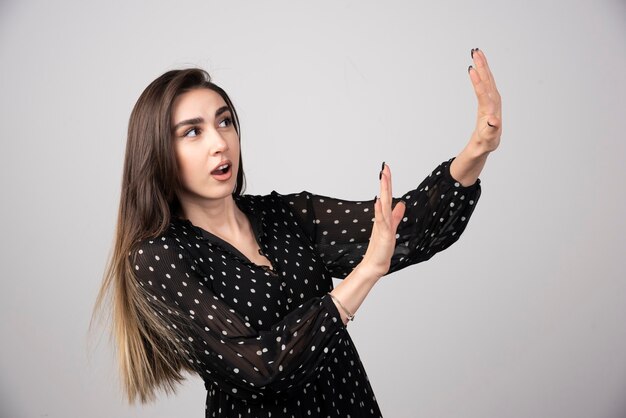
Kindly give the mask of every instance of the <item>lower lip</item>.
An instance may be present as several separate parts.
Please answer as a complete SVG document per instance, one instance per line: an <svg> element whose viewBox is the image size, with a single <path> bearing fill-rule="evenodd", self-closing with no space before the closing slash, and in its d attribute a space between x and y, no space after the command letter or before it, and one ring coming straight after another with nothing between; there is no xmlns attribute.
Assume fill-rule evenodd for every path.
<svg viewBox="0 0 626 418"><path fill-rule="evenodd" d="M211 174L213 178L214 178L219 181L226 181L230 179L232 175L232 166L226 173L222 174Z"/></svg>

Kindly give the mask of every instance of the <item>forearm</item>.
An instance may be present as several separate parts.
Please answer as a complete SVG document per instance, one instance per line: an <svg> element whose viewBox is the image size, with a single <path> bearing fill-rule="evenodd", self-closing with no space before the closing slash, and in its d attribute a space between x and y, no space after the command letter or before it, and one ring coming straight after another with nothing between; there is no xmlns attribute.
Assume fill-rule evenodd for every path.
<svg viewBox="0 0 626 418"><path fill-rule="evenodd" d="M476 48L470 52L475 64L467 69L474 88L478 104L476 123L475 129L468 144L452 163L450 169L451 176L464 186L470 186L477 180L485 164L488 154L498 148L502 132L502 119L501 98L483 51Z"/></svg>
<svg viewBox="0 0 626 418"><path fill-rule="evenodd" d="M334 297L338 299L341 303L350 313L354 315L380 277L366 268L363 264L358 264L349 275L344 278L341 282L331 293ZM344 324L348 324L348 318L343 308L335 302Z"/></svg>
<svg viewBox="0 0 626 418"><path fill-rule="evenodd" d="M486 162L489 152L485 151L483 147L479 144L474 134L471 140L466 146L456 157L452 162L450 166L450 173L453 178L458 181L461 185L466 187L474 184L478 178Z"/></svg>

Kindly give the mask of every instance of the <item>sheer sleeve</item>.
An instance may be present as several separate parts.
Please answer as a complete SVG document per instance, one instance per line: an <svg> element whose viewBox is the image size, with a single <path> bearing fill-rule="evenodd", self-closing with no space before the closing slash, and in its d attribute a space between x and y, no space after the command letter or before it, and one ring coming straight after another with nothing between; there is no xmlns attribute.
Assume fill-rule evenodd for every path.
<svg viewBox="0 0 626 418"><path fill-rule="evenodd" d="M155 314L161 317L191 349L189 353L189 360L204 380L215 383L223 390L236 397L248 400L260 399L266 395L287 392L304 383L317 374L337 343L341 342L345 329L336 307L327 295L309 300L291 312L266 331L257 331L240 315L210 290L210 285L178 238L165 236L152 241L143 241L138 249L129 255L135 275Z"/></svg>
<svg viewBox="0 0 626 418"><path fill-rule="evenodd" d="M400 198L394 198L394 204L401 200L406 203L405 215L398 228L396 248L392 257L389 273L428 259L456 242L465 229L481 193L480 178L471 186L463 186L451 176L449 171L453 158L441 163L414 189L405 194ZM373 200L363 201L347 201L313 194L304 191L296 194L281 195L275 192L273 193L291 207L292 215L316 248L333 276L339 278L347 276L363 257L368 245L374 218Z"/></svg>

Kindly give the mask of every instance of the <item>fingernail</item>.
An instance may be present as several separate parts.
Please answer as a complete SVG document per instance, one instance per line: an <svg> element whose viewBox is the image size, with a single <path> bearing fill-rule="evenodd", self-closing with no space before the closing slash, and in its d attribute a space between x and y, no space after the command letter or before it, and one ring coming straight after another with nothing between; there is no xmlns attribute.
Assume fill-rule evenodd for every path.
<svg viewBox="0 0 626 418"><path fill-rule="evenodd" d="M381 171L384 170L385 164L385 162L383 162L381 167Z"/></svg>
<svg viewBox="0 0 626 418"><path fill-rule="evenodd" d="M374 200L374 204L375 204L377 200L377 196L375 196Z"/></svg>
<svg viewBox="0 0 626 418"><path fill-rule="evenodd" d="M382 169L379 173L379 180L383 179L382 178L382 172L383 174Z"/></svg>
<svg viewBox="0 0 626 418"><path fill-rule="evenodd" d="M470 72L473 67L471 64L468 68L468 74Z"/></svg>
<svg viewBox="0 0 626 418"><path fill-rule="evenodd" d="M471 57L473 60L473 57L475 49L471 49Z"/></svg>

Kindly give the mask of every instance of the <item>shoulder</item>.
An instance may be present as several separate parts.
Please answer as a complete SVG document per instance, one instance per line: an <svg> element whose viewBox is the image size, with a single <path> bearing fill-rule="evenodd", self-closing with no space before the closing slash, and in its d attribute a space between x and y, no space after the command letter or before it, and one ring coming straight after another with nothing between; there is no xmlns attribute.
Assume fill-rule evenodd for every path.
<svg viewBox="0 0 626 418"><path fill-rule="evenodd" d="M295 193L281 193L273 189L269 194L261 195L244 194L236 197L237 200L252 205L267 205L287 203L293 203L298 200L305 199L310 199L315 195L307 191L302 191Z"/></svg>
<svg viewBox="0 0 626 418"><path fill-rule="evenodd" d="M280 224L288 226L293 225L300 225L304 217L308 221L314 212L312 206L313 195L311 193L304 191L298 193L282 194L273 190L270 194L258 196L252 195L245 195L240 197L249 205L247 211L252 214L255 218L261 220L264 227L271 225L276 226Z"/></svg>
<svg viewBox="0 0 626 418"><path fill-rule="evenodd" d="M248 194L237 196L238 205L243 209L249 212L264 215L288 213L293 206L297 204L299 200L305 200L310 198L310 193L306 192L287 194L282 194L276 191L272 191L271 193L263 195L252 195Z"/></svg>
<svg viewBox="0 0 626 418"><path fill-rule="evenodd" d="M262 195L246 194L241 195L234 197L239 205L240 206L245 206L254 209L261 207L266 207L271 206L275 204L277 200L278 193L274 191L270 192L272 193Z"/></svg>
<svg viewBox="0 0 626 418"><path fill-rule="evenodd" d="M166 230L157 236L144 239L135 244L129 254L131 261L135 263L139 260L144 262L153 260L157 261L164 260L180 260L186 257L194 248L199 246L199 242L202 238L199 233L189 221L176 218L172 218Z"/></svg>
<svg viewBox="0 0 626 418"><path fill-rule="evenodd" d="M184 293L182 289L193 283L203 287L202 282L207 281L199 263L202 259L200 238L196 237L191 225L187 225L183 220L171 222L166 231L157 236L139 241L129 253L129 266L136 281L153 295L164 295L166 299L173 295L173 291L179 291Z"/></svg>
<svg viewBox="0 0 626 418"><path fill-rule="evenodd" d="M296 193L282 194L275 191L272 191L271 195L274 199L278 200L282 203L287 204L290 206L294 206L301 202L311 200L315 195L307 191L301 191Z"/></svg>

